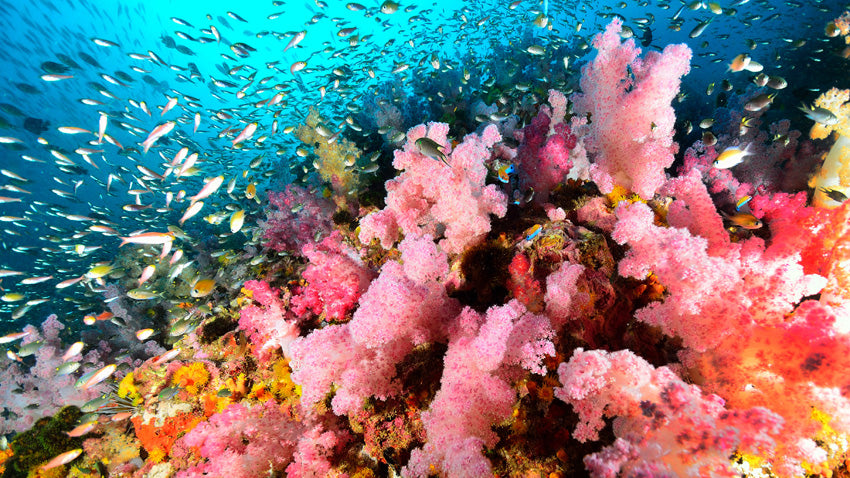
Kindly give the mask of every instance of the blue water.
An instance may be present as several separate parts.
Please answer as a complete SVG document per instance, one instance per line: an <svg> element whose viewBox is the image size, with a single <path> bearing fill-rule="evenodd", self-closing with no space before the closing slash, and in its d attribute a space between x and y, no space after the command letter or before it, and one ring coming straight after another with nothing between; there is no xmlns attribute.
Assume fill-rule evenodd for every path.
<svg viewBox="0 0 850 478"><path fill-rule="evenodd" d="M392 14L379 13L380 2L364 1L365 10L356 11L332 0L324 8L315 2L203 2L152 1L144 2L39 2L4 2L0 33L3 80L0 84L0 136L18 138L22 144L0 146L1 167L27 179L25 183L0 175L0 186L18 186L32 194L2 190L0 195L22 200L0 205L0 215L13 217L0 224L0 268L24 273L0 281L6 292L22 292L24 300L0 304L0 333L18 330L26 323L39 323L51 312L77 327L83 315L105 310L97 287L72 286L58 291L55 283L85 274L96 262L114 260L119 239L86 230L93 222L67 220L69 213L92 217L126 235L138 230L159 231L176 224L186 206L165 207L165 191L196 193L205 177L235 178L237 191L256 181L260 195L301 177L311 162L294 154L301 141L282 129L302 124L311 106L317 108L331 125L340 126L349 114L366 127L377 95L397 102L406 126L453 117L447 113L488 95L490 78L532 83L529 101L550 87L576 88L579 69L593 51L587 44L616 15L621 15L640 41L647 38L639 19L653 32L649 50L684 41L695 51L691 72L683 81L683 100L675 105L682 125L677 136L683 150L699 137L699 129L684 134L684 120L695 124L714 113L723 77L731 80L730 98L751 88L751 73L726 74L726 66L737 54L746 52L765 66L765 72L782 75L789 83L766 116L770 121L789 117L801 131L809 126L795 107L816 97L823 89L850 87L841 39L825 39L823 25L843 12L838 2L752 1L734 6L724 1L724 14L685 8L680 14L681 26L671 19L683 4L677 1L659 3L524 1L511 10L506 2L405 2ZM195 240L182 245L191 260L196 249L239 248L252 241L249 225L263 216L261 204L241 198L227 198L223 187L184 228ZM183 145L200 154L200 174L180 182L142 180L138 164L160 173ZM107 130L125 149L108 144L89 146L104 152L91 155L94 167L73 151L92 139L93 134L67 135L56 130L61 126L75 126L96 132L101 111L110 116ZM232 202L248 210L247 231L219 242L213 236L227 230L227 222L213 226L201 218ZM144 155L140 144L151 129L167 120L179 122L174 131ZM267 141L235 150L230 142L251 121L260 125L254 139L267 134ZM374 131L343 130L345 135L360 144L391 151L392 145L376 143ZM54 82L42 81L44 61L64 65L72 78ZM128 189L152 188L139 202L152 208L129 213L122 208L135 202ZM51 149L62 152L76 164L70 173L59 169ZM48 298L15 321L10 315L28 300ZM279 91L286 92L282 103L272 108L255 105ZM552 29L535 27L531 21L545 9ZM295 32L308 31L298 47L282 52ZM37 285L20 285L22 278L51 275L53 279ZM698 38L688 37L695 25L711 17L712 21ZM255 49L240 59L230 46L241 42ZM532 44L544 46L546 54L537 58L523 51ZM169 96L180 99L174 110L159 116ZM180 38L177 32L210 39L207 43ZM294 74L289 69L295 61L306 61L306 68ZM151 52L163 62L133 59L130 53L151 57ZM194 113L202 117L197 133L191 132ZM428 63L433 54L442 62L439 72ZM115 42L116 46L97 46L93 37ZM248 163L264 154L260 168L250 169ZM204 30L213 26L220 32L220 42ZM131 104L145 101L152 116ZM711 97L704 94L710 82L718 85ZM340 37L340 29L356 27L355 33ZM465 68L470 78L465 89L460 81ZM101 75L107 74L124 84L112 84ZM70 192L73 198L62 197L51 190ZM214 80L231 82L233 86L215 86ZM103 104L85 105L81 99L93 99ZM280 126L273 136L270 129L276 118ZM182 19L193 26L178 25L171 17ZM80 248L101 246L81 255ZM404 62L408 70L391 73ZM25 161L23 154L42 162Z"/></svg>

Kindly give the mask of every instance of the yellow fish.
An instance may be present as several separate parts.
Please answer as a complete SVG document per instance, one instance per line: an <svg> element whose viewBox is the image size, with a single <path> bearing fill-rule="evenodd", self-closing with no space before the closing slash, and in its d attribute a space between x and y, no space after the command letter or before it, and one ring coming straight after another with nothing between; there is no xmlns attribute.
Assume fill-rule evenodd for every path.
<svg viewBox="0 0 850 478"><path fill-rule="evenodd" d="M102 265L96 266L89 270L84 276L90 279L97 279L105 276L112 272L113 268L114 267L110 264L106 265Z"/></svg>
<svg viewBox="0 0 850 478"><path fill-rule="evenodd" d="M17 293L8 293L0 297L0 301L1 300L5 302L14 302L22 300L25 296L23 294Z"/></svg>
<svg viewBox="0 0 850 478"><path fill-rule="evenodd" d="M240 209L241 210L234 211L231 216L230 221L230 229L233 234L237 233L242 227L244 223L245 211Z"/></svg>
<svg viewBox="0 0 850 478"><path fill-rule="evenodd" d="M748 213L738 213L734 215L730 216L724 213L724 216L735 226L740 227L744 229L753 230L761 228L763 224L762 221L757 218L753 215Z"/></svg>
<svg viewBox="0 0 850 478"><path fill-rule="evenodd" d="M195 298L199 298L204 297L210 294L214 288L216 284L214 279L202 279L197 281L196 281L191 290L190 295Z"/></svg>

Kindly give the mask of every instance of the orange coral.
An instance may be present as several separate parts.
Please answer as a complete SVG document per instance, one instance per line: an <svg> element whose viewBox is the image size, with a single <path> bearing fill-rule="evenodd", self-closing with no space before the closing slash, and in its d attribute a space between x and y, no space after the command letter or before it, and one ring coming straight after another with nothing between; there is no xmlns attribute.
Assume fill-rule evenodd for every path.
<svg viewBox="0 0 850 478"><path fill-rule="evenodd" d="M267 401L273 398L273 394L269 391L264 383L258 383L253 385L249 394L248 393L248 398L255 399L261 402Z"/></svg>
<svg viewBox="0 0 850 478"><path fill-rule="evenodd" d="M149 419L147 423L142 423L142 416L135 416L131 418L138 440L148 453L151 460L157 462L165 458L170 452L172 446L177 439L195 427L203 418L190 413L182 413L174 416L165 418L161 426L156 426L156 418Z"/></svg>
<svg viewBox="0 0 850 478"><path fill-rule="evenodd" d="M228 397L220 397L216 395L209 394L201 397L201 401L204 411L204 416L208 418L213 415L222 411L228 405L232 403L232 400Z"/></svg>
<svg viewBox="0 0 850 478"><path fill-rule="evenodd" d="M173 383L182 388L192 395L196 395L208 382L210 377L208 372L204 364L200 362L196 362L182 367L176 371L172 379Z"/></svg>
<svg viewBox="0 0 850 478"><path fill-rule="evenodd" d="M5 463L13 454L13 453L10 447L5 450L0 450L0 473L3 473L5 470Z"/></svg>

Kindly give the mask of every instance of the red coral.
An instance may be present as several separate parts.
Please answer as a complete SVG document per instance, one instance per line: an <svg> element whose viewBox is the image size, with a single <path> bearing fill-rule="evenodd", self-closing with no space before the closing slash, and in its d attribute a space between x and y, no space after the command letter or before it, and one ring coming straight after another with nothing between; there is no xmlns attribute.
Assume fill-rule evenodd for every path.
<svg viewBox="0 0 850 478"><path fill-rule="evenodd" d="M508 288L512 295L530 311L536 313L542 312L544 306L543 291L540 282L534 276L532 265L527 257L522 253L518 253L513 259L509 267L510 279L508 284Z"/></svg>
<svg viewBox="0 0 850 478"><path fill-rule="evenodd" d="M577 146L577 137L563 120L563 112L559 115L547 106L544 105L536 117L517 136L523 140L519 148L515 159L523 188L533 187L535 191L535 201L541 203L546 201L552 188L564 180L573 165L570 156L570 151ZM560 92L550 90L550 103L557 105L567 101Z"/></svg>

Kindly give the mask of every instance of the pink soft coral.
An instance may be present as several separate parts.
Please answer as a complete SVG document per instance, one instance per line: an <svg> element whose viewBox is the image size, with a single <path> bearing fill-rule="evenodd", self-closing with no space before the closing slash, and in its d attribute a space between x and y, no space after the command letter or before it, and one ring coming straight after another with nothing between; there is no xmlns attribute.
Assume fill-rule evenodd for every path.
<svg viewBox="0 0 850 478"><path fill-rule="evenodd" d="M568 363L561 364L558 371L563 386L554 392L557 397L571 404L579 415L579 423L574 434L579 441L598 440L598 432L604 425L603 417L615 417L613 429L618 441L599 452L585 457L585 465L594 477L614 478L623 472L625 476L640 476L640 472L651 471L651 476L728 476L738 476L730 466L729 456L735 451L757 453L773 446L773 436L778 433L782 422L781 417L764 408L757 407L746 410L727 410L722 399L715 395L704 395L697 386L687 384L665 367L656 368L628 350L614 352L588 351L578 348Z"/></svg>
<svg viewBox="0 0 850 478"><path fill-rule="evenodd" d="M355 411L361 407L365 399L371 396L383 399L398 393L400 389L395 379L395 367L415 346L431 341L444 341L444 322L459 312L458 302L448 297L443 283L449 271L446 256L429 236L407 238L398 246L402 252L401 262L390 261L384 265L378 278L373 281L361 298L351 321L317 330L295 342L292 347L293 380L302 387L302 403L309 406L323 398L330 391L332 383L337 387L332 403L335 414L342 415Z"/></svg>
<svg viewBox="0 0 850 478"><path fill-rule="evenodd" d="M303 253L310 261L302 276L308 283L301 293L292 297L292 311L301 318L309 311L317 315L321 315L328 321L341 321L352 310L374 276L373 272L364 265L354 249L342 242L342 235L337 230L318 244L307 244L303 249Z"/></svg>
<svg viewBox="0 0 850 478"><path fill-rule="evenodd" d="M549 275L546 280L546 292L544 297L546 305L546 312L552 322L553 327L558 330L571 318L579 314L574 311L579 308L573 303L583 300L587 301L586 294L579 292L577 284L585 269L584 265L563 262L557 270Z"/></svg>
<svg viewBox="0 0 850 478"><path fill-rule="evenodd" d="M710 203L704 184L694 175L672 180L664 187L677 197L671 210L673 214L671 221L688 228L661 227L654 225L654 212L644 204L620 205L616 210L618 221L611 236L618 242L631 247L618 267L621 275L644 279L651 270L666 289L668 297L662 302L653 302L635 314L638 319L659 327L666 333L682 337L685 347L700 352L713 348L726 336L749 325L760 323L775 323L792 310L795 303L805 296L819 292L826 282L823 277L805 273L797 254L773 255L761 239L754 237L740 243L732 243L723 234L722 223Z"/></svg>
<svg viewBox="0 0 850 478"><path fill-rule="evenodd" d="M673 197L673 202L668 206L667 221L671 227L687 228L692 235L704 237L707 241L707 251L709 255L720 255L730 248L730 241L729 236L723 225L722 217L717 211L706 188L702 183L702 176L697 170L691 170L690 172L682 176L668 180L662 189L661 194Z"/></svg>
<svg viewBox="0 0 850 478"><path fill-rule="evenodd" d="M675 115L671 103L678 91L681 77L689 71L690 49L684 44L667 46L661 54L650 50L643 59L638 58L640 51L631 39L621 44L619 34L623 23L617 18L607 26L605 33L595 36L593 43L598 55L582 69L581 85L582 93L573 95L574 111L580 116L591 115L584 142L590 157L594 160L590 175L603 192L610 192L615 184L629 189L649 200L666 179L664 169L671 166L678 147L672 140ZM629 75L629 66L633 75Z"/></svg>
<svg viewBox="0 0 850 478"><path fill-rule="evenodd" d="M250 292L252 298L256 304L247 305L240 310L239 328L247 332L256 356L263 362L267 362L275 351L280 351L288 358L290 345L298 335L299 329L294 319L286 309L286 305L279 295L279 291L270 287L265 281L250 280L244 284L244 289Z"/></svg>
<svg viewBox="0 0 850 478"><path fill-rule="evenodd" d="M387 182L386 208L361 219L360 241L367 242L377 237L384 248L390 248L398 238L399 227L405 235L442 237L440 244L444 251L451 254L460 253L467 247L481 241L490 229L489 215L504 216L507 210L507 197L493 185L485 185L487 170L484 163L490 156L490 148L502 138L493 124L485 129L481 136L470 134L450 152L447 139L448 125L441 123L430 123L412 128L407 135L408 140L403 149L395 152L394 167L403 172L396 178ZM415 140L425 136L443 146L449 165L420 154Z"/></svg>
<svg viewBox="0 0 850 478"><path fill-rule="evenodd" d="M545 317L529 313L518 301L513 300L506 305L489 309L484 317L467 307L456 320L446 357L440 389L427 411L422 413L422 420L427 432L428 441L423 448L414 450L408 464L403 471L404 476L430 476L437 468L446 476L461 477L478 477L492 475L490 462L482 453L484 447L494 447L499 438L491 427L509 418L517 395L508 380L511 367L522 366L537 373L546 373L540 361L544 356L554 354L553 333Z"/></svg>
<svg viewBox="0 0 850 478"><path fill-rule="evenodd" d="M642 202L629 205L622 204L616 209L618 221L611 236L618 242L631 245L627 255L619 264L620 275L643 279L652 271L667 289L671 298L662 302L654 302L636 313L638 318L661 328L665 333L682 337L685 346L702 350L714 346L727 334L731 333L738 318L739 309L724 297L740 280L740 274L735 265L721 257L710 256L707 252L708 242L705 238L691 235L686 229L666 228L653 225L654 212ZM704 314L711 309L711 315Z"/></svg>
<svg viewBox="0 0 850 478"><path fill-rule="evenodd" d="M176 457L185 457L194 449L205 461L177 474L177 478L190 478L206 476L219 476L233 478L253 478L273 473L282 473L292 461L307 429L304 425L283 413L274 401L270 400L262 404L256 404L249 407L238 403L229 405L220 413L214 415L207 421L201 423L177 441L172 452Z"/></svg>

